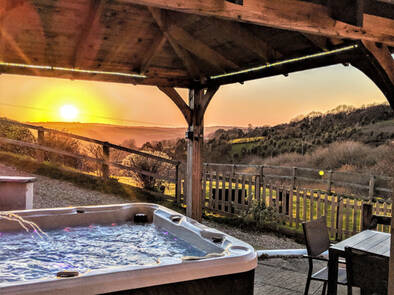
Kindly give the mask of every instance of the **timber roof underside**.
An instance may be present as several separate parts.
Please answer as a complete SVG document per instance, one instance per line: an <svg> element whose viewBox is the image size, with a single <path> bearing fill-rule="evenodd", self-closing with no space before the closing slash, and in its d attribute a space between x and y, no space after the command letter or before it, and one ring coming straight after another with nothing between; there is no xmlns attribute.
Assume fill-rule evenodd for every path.
<svg viewBox="0 0 394 295"><path fill-rule="evenodd" d="M197 83L210 83L210 77L238 71L280 61L333 50L355 44L358 40L305 33L200 15L149 7L132 3L134 1L105 1L89 0L67 1L38 0L30 1L12 0L0 1L0 39L0 72L14 74L22 74L53 77L179 87L190 87ZM295 71L338 63L352 62L352 58L360 58L358 50L325 57L321 57L302 62L297 66L280 65L274 69L268 69L265 76L284 74ZM145 78L99 73L87 73L25 67L21 64L128 74L143 74ZM377 7L370 5L371 14L376 14ZM391 9L392 5L382 2L381 5L387 5ZM240 82L227 80L220 83ZM3 63L15 63L11 67ZM389 33L394 29L386 28ZM313 1L321 4L325 1ZM381 12L387 15L387 9Z"/></svg>

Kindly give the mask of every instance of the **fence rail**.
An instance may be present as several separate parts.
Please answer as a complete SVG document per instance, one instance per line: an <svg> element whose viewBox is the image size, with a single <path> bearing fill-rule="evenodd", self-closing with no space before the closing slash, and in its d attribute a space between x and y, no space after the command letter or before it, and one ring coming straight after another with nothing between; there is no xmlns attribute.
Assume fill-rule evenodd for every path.
<svg viewBox="0 0 394 295"><path fill-rule="evenodd" d="M110 166L122 170L136 173L159 180L165 181L168 187L172 186L175 188L166 192L173 195L176 200L181 200L180 193L181 193L180 184L180 162L174 160L161 157L148 153L126 147L103 141L66 132L34 125L4 119L0 119L0 123L8 124L30 129L37 130L36 142L29 142L11 139L4 137L0 137L0 143L22 147L30 148L37 151L36 154L38 160L43 161L44 157L42 152L45 152L81 160L93 162L100 166L101 175L104 179L108 179L111 175ZM131 154L138 155L156 161L169 164L173 167L167 171L167 175L160 174L145 170L135 166L127 166L110 160L111 153L111 149ZM46 145L45 138L45 133L58 135L80 141L94 144L101 147L101 156L92 157L87 155L68 151L52 147Z"/></svg>
<svg viewBox="0 0 394 295"><path fill-rule="evenodd" d="M351 189L358 189L356 192L358 198L370 199L376 197L382 197L388 199L393 192L390 184L393 179L388 176L336 171L298 167L279 166L267 165L224 164L212 163L203 163L206 171L208 167L219 171L224 170L231 171L232 174L242 175L243 174L258 177L261 183L271 183L279 179L282 185L284 180L288 180L285 184L293 187L293 188L307 184L320 184L319 189L330 193L339 190L347 190L351 193ZM346 179L351 179L351 181L346 181Z"/></svg>
<svg viewBox="0 0 394 295"><path fill-rule="evenodd" d="M121 146L107 142L70 133L54 129L46 128L45 127L28 124L15 121L11 121L0 119L0 122L3 123L15 125L31 129L37 130L38 134L37 138L44 137L44 132L47 132L60 135L71 138L104 146L122 151L129 153L140 155L145 157L175 165L181 164L180 162L165 158L160 157L147 153L137 150Z"/></svg>

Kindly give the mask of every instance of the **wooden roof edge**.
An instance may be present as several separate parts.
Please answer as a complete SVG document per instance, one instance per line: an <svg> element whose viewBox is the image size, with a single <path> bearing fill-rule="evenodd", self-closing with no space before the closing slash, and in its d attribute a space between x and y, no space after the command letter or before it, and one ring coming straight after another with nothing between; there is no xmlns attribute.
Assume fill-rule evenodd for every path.
<svg viewBox="0 0 394 295"><path fill-rule="evenodd" d="M394 47L394 20L389 18L363 13L363 26L360 27L336 20L331 16L329 8L323 5L297 0L284 0L280 1L262 0L249 0L242 5L234 4L226 1L206 0L190 0L176 1L154 0L119 0L120 2L147 6L203 16L210 16L235 21L275 28L326 36L327 37L341 38L357 40L365 40L383 43Z"/></svg>

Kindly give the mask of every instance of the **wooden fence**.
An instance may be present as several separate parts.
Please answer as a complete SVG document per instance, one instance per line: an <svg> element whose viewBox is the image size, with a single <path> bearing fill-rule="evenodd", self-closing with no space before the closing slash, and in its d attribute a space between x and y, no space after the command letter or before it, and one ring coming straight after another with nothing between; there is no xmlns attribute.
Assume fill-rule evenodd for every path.
<svg viewBox="0 0 394 295"><path fill-rule="evenodd" d="M161 180L165 181L168 187L172 187L166 193L178 200L180 200L181 191L180 162L158 156L137 150L90 138L66 132L18 122L0 119L0 123L19 126L24 128L36 130L37 134L35 142L29 142L11 139L4 137L0 137L0 144L10 145L28 148L36 151L36 159L43 162L43 152L50 153L83 161L93 162L97 164L103 178L107 179L111 176L117 176L111 173L110 167L134 173L138 173L157 180ZM171 168L166 170L166 174L155 173L147 171L135 166L126 166L121 163L110 160L111 156L111 149L129 154L133 154L153 160L169 164ZM46 146L45 134L53 134L67 138L71 138L82 142L96 145L102 148L99 156L92 157L87 155L60 149L59 147Z"/></svg>
<svg viewBox="0 0 394 295"><path fill-rule="evenodd" d="M376 181L369 181L368 186L357 183L347 183L343 180L335 181L333 175L338 172L331 172L330 181L326 183L326 189L304 188L297 183L300 179L294 171L300 171L304 169L309 172L314 172L321 177L321 171L316 169L272 166L261 166L214 164L204 164L203 175L203 207L210 211L233 215L243 215L253 206L264 204L267 207L273 208L282 224L297 230L301 228L302 223L325 215L331 238L338 240L351 236L361 230L362 204L367 203L373 203L373 213L378 215L391 216L392 205L390 198L378 198L383 190L388 197L392 190L388 187L375 187ZM332 191L334 187L339 189L340 185L369 191L366 195L350 194L343 194ZM289 170L293 171L291 175L276 175L272 173L272 169ZM363 175L369 179L382 179L388 183L392 179L388 177ZM309 184L316 179L302 176L302 180ZM378 230L389 231L389 226L379 226ZM283 179L289 180L287 185ZM363 176L350 173L359 177ZM275 181L275 177L281 181ZM318 180L318 184L323 183ZM268 174L263 173L267 170Z"/></svg>

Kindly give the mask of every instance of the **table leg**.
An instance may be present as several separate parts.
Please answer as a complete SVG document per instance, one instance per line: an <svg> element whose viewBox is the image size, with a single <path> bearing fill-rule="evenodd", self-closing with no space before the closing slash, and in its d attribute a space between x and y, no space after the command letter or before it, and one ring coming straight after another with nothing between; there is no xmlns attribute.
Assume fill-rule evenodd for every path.
<svg viewBox="0 0 394 295"><path fill-rule="evenodd" d="M337 293L337 289L338 269L338 256L336 252L329 249L329 253L328 272L328 294L331 295L336 295Z"/></svg>

